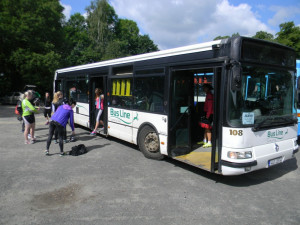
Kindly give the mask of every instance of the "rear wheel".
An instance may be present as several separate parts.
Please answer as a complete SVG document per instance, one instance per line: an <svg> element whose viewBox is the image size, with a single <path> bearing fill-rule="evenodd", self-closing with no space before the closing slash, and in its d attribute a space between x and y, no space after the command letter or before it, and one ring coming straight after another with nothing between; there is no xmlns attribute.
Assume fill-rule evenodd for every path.
<svg viewBox="0 0 300 225"><path fill-rule="evenodd" d="M159 137L155 130L151 127L150 126L146 126L144 127L143 127L139 134L138 140L138 144L141 151L144 155L147 158L159 160L163 159L164 157L160 152L160 148Z"/></svg>

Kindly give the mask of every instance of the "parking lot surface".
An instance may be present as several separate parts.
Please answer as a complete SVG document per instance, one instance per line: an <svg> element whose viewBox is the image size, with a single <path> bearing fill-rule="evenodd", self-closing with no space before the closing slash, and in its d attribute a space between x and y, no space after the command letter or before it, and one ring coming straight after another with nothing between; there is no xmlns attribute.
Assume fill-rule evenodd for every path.
<svg viewBox="0 0 300 225"><path fill-rule="evenodd" d="M44 155L48 130L42 115L36 115L36 135L38 142L31 145L24 145L24 139L20 123L14 114L14 106L0 106L0 224L119 224L130 225L153 224L255 224L300 224L300 191L299 152L296 158L268 169L254 172L243 176L227 177L211 174L201 170L170 159L159 161L145 159L136 146L115 139L98 136L94 137L89 135L89 130L81 128L76 128L76 135L77 141L65 144L65 150L70 151L71 147L80 144L86 145L89 153L78 156L59 156L59 145L52 143L50 149L50 156Z"/></svg>

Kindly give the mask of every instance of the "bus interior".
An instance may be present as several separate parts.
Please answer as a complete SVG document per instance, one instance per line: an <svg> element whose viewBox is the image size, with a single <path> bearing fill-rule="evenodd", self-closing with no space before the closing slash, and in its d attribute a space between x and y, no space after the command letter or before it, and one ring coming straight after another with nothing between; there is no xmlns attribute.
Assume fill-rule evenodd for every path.
<svg viewBox="0 0 300 225"><path fill-rule="evenodd" d="M203 84L210 84L213 88L216 87L214 76L217 69L213 68L203 68L197 69L178 70L174 69L171 76L171 96L170 132L170 155L175 159L204 169L210 171L215 170L217 165L218 157L215 153L216 149L216 127L212 125L212 147L205 148L200 142L204 140L204 128L200 127L201 118L205 117L204 106L206 95L203 89ZM210 92L215 96L215 91L214 89Z"/></svg>

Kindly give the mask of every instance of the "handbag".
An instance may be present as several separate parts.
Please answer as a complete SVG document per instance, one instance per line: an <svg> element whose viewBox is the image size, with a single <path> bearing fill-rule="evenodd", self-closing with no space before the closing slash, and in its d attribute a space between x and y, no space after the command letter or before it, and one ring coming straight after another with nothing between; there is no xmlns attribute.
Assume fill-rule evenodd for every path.
<svg viewBox="0 0 300 225"><path fill-rule="evenodd" d="M210 119L208 119L204 116L203 115L200 119L200 123L206 124L209 125L212 123L208 120Z"/></svg>

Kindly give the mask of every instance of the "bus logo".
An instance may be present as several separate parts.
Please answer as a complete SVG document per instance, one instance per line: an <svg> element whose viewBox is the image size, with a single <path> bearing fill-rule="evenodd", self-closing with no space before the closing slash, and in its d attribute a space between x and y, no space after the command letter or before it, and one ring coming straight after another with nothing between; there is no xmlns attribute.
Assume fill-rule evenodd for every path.
<svg viewBox="0 0 300 225"><path fill-rule="evenodd" d="M277 153L279 150L279 145L275 143L275 147L274 147Z"/></svg>
<svg viewBox="0 0 300 225"><path fill-rule="evenodd" d="M288 130L285 131L281 130L277 129L279 130L272 131L268 131L267 133L267 137L271 139L278 139L278 140L282 139L288 134Z"/></svg>
<svg viewBox="0 0 300 225"><path fill-rule="evenodd" d="M136 113L136 115L133 119L132 121L131 117L132 119L132 115L131 112L125 111L124 109L120 109L116 110L112 108L110 110L110 117L113 118L118 119L114 121L116 122L120 122L120 121L128 125L133 123L134 120L138 121L138 113Z"/></svg>

